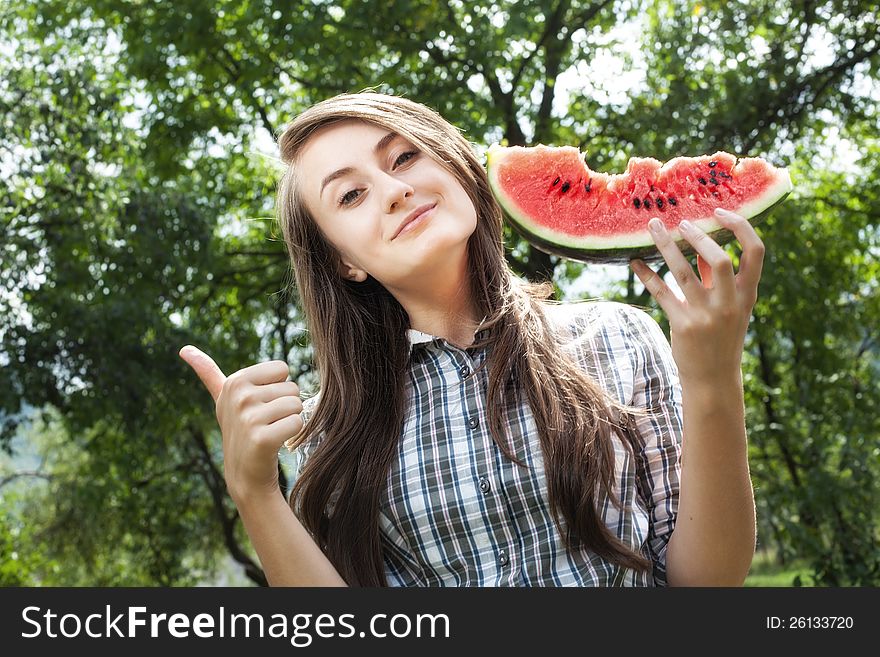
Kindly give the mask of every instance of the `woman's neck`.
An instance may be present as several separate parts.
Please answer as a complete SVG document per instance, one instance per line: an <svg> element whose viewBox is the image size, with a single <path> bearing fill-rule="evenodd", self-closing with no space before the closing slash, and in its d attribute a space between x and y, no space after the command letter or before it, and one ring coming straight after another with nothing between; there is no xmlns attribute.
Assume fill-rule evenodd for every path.
<svg viewBox="0 0 880 657"><path fill-rule="evenodd" d="M391 290L408 314L411 328L432 335L443 338L458 347L466 347L473 343L475 333L483 318L474 300L467 271L467 262L465 258L462 263L450 267L445 271L432 272L430 278L410 282L406 289Z"/></svg>

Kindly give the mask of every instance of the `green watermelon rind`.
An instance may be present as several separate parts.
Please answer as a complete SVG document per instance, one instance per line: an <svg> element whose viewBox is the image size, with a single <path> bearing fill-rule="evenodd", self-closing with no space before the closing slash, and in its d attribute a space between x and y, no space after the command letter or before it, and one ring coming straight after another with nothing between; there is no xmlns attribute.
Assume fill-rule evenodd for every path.
<svg viewBox="0 0 880 657"><path fill-rule="evenodd" d="M549 254L587 263L604 264L628 264L633 258L651 262L663 260L663 256L654 243L628 247L613 247L605 249L570 247L543 239L531 233L508 214L508 218L511 224L523 238L540 250ZM735 240L735 235L727 229L718 227L713 230L703 230L720 246ZM778 205L782 203L788 195L787 193L768 208L752 217L746 217L754 227L764 221ZM696 253L690 243L680 238L677 230L672 230L673 239L682 253L687 257ZM701 220L697 225L713 220ZM714 225L719 225L713 221Z"/></svg>
<svg viewBox="0 0 880 657"><path fill-rule="evenodd" d="M518 206L502 191L495 175L499 167L491 165L490 158L489 175L490 186L510 223L523 238L540 250L550 254L584 262L611 264L625 264L635 258L651 261L663 259L647 229L647 216L644 231L630 234L615 240L599 240L603 242L613 242L607 246L597 244L596 238L579 238L556 232L531 222ZM737 208L725 208L744 217L754 226L762 222L779 203L794 189L787 169L777 169L777 182L766 190L764 194ZM713 238L718 244L723 245L736 238L713 217L690 219L693 223ZM682 252L687 256L695 252L689 243L682 239L676 228L671 228L670 232Z"/></svg>

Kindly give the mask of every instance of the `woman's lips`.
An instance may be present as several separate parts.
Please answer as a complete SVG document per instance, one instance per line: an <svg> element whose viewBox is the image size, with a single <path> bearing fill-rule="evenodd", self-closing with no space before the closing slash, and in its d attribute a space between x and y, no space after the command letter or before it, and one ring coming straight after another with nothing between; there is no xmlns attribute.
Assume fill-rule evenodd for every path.
<svg viewBox="0 0 880 657"><path fill-rule="evenodd" d="M392 240L403 234L411 231L426 221L432 215L437 203L431 205L427 205L419 208L403 222L397 233Z"/></svg>

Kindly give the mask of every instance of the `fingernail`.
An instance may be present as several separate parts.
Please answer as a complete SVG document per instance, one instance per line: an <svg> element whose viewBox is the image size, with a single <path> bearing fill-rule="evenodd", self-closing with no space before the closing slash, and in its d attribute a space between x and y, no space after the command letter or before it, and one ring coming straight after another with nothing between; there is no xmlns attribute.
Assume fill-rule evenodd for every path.
<svg viewBox="0 0 880 657"><path fill-rule="evenodd" d="M687 220L682 220L679 224L679 229L685 232L691 232L693 229L693 225Z"/></svg>
<svg viewBox="0 0 880 657"><path fill-rule="evenodd" d="M729 211L722 208L716 208L714 213L718 216L730 216L732 213Z"/></svg>
<svg viewBox="0 0 880 657"><path fill-rule="evenodd" d="M649 221L648 226L652 233L659 235L663 233L663 224L659 219L655 217Z"/></svg>

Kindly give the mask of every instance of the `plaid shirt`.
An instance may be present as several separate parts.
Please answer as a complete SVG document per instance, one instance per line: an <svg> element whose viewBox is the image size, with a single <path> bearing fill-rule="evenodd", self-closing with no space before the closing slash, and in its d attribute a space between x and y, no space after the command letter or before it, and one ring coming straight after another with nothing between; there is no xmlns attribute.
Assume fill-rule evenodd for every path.
<svg viewBox="0 0 880 657"><path fill-rule="evenodd" d="M398 458L389 471L387 489L379 507L387 580L393 586L665 586L666 547L674 526L678 502L682 429L681 390L669 343L657 323L646 312L621 303L601 301L547 306L550 318L564 337L564 347L599 384L622 403L648 408L654 413L633 423L642 447L634 460L615 433L616 473L615 493L624 505L621 513L608 501L601 510L605 524L625 543L652 560L654 572L642 573L623 569L585 549L567 551L550 512L540 444L533 416L526 402L510 412L511 449L530 469L525 469L506 459L491 439L487 418L488 372L478 367L487 357L486 349L460 349L437 337L410 330L411 362L407 385L408 409L399 443ZM296 449L296 472L318 441L314 440ZM304 401L306 421L318 397Z"/></svg>

